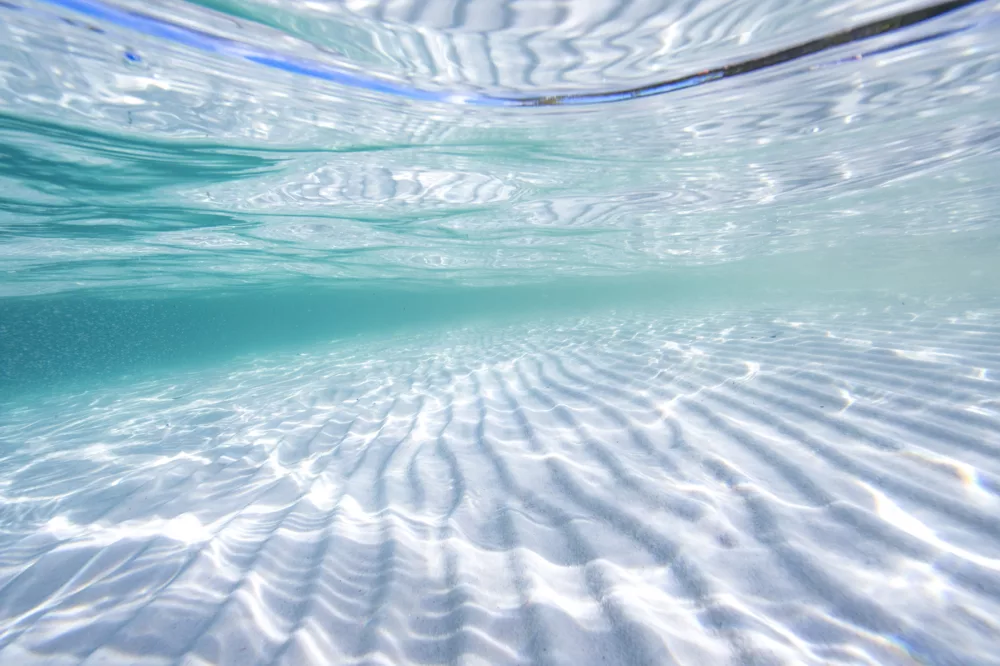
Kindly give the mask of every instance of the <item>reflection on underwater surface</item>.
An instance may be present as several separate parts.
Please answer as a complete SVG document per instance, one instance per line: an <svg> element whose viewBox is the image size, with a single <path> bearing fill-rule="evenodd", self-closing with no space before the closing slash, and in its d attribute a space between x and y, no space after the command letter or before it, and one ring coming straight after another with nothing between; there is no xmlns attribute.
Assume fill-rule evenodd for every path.
<svg viewBox="0 0 1000 666"><path fill-rule="evenodd" d="M0 0L0 665L440 663L539 664L999 664L1000 335L998 193L1000 26L996 0L952 3L704 0L246 0ZM666 94L638 99L604 94L639 88ZM494 105L510 99L545 102L529 109Z"/></svg>
<svg viewBox="0 0 1000 666"><path fill-rule="evenodd" d="M927 248L958 233L996 247L994 170L998 141L998 24L993 3L980 2L910 29L898 39L972 26L962 32L857 61L853 44L781 67L659 97L590 107L487 109L400 100L197 50L123 28L86 29L81 15L35 1L0 6L7 19L0 27L0 167L1 295L27 295L83 289L177 290L385 279L474 286L644 272L849 245L857 239L894 237ZM634 79L559 32L537 34L560 48L521 43L518 51L535 62L507 85L485 79L481 60L455 46L439 67L395 76L422 83L445 76L440 85L558 91L560 76L580 75L573 90L612 89L758 54L888 14L883 6L860 12L857 3L694 3L678 6L646 0L597 11L586 21L568 13L546 19L535 10L518 10L496 48L530 29L521 20L552 20L573 35L603 18L622 22L622 38L606 37L608 48L635 61ZM315 48L267 30L310 24L315 12L342 13L338 3L284 2L257 2L253 22L171 1L155 10L217 32L224 28L289 50ZM376 43L430 51L435 37L465 39L464 22L450 29L429 26L419 48L397 34ZM656 27L640 17L662 14L669 28L657 28L676 70L666 66L643 31ZM492 2L477 0L453 18L487 15ZM402 4L390 3L375 13L391 17ZM882 36L865 41L865 50L884 45ZM369 27L366 8L351 14ZM431 20L430 4L413 14ZM833 67L818 66L838 57L849 60Z"/></svg>

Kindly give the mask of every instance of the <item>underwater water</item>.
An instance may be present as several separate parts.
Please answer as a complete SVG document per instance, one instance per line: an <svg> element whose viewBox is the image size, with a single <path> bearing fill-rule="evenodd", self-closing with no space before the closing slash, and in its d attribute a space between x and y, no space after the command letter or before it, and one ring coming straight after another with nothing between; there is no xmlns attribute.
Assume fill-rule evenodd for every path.
<svg viewBox="0 0 1000 666"><path fill-rule="evenodd" d="M0 665L615 664L1000 664L1000 2L992 1L731 0L0 0Z"/></svg>

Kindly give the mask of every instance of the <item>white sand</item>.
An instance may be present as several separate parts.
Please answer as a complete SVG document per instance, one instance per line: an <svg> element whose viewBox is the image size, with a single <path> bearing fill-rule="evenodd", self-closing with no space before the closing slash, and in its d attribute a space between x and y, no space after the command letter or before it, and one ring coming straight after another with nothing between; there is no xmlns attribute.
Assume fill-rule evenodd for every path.
<svg viewBox="0 0 1000 666"><path fill-rule="evenodd" d="M1000 314L930 311L922 314L809 312L636 320L597 319L368 345L355 344L144 383L130 391L59 397L0 415L0 665L42 664L575 664L1000 664Z"/></svg>

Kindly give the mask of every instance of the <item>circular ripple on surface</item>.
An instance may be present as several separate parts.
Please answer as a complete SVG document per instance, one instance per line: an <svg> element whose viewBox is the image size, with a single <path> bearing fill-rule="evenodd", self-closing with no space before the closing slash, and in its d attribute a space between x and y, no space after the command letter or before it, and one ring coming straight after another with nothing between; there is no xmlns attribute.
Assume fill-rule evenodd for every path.
<svg viewBox="0 0 1000 666"><path fill-rule="evenodd" d="M1000 313L930 311L920 314L831 311L738 313L664 318L600 318L366 343L245 362L242 366L166 377L127 389L52 398L6 410L0 429L0 664L289 664L368 663L993 664L1000 611L1000 383Z"/></svg>

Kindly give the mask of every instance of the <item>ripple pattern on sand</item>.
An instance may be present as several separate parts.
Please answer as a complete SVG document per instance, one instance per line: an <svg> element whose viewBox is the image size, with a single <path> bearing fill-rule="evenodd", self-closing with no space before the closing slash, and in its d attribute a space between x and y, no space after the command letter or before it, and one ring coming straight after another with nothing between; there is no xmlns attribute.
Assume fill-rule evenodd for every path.
<svg viewBox="0 0 1000 666"><path fill-rule="evenodd" d="M995 664L1000 612L1000 313L933 310L919 313L842 311L589 319L392 341L341 343L334 348L246 362L240 367L178 375L119 390L58 397L6 409L0 423L0 664L31 664L628 663L671 664Z"/></svg>

